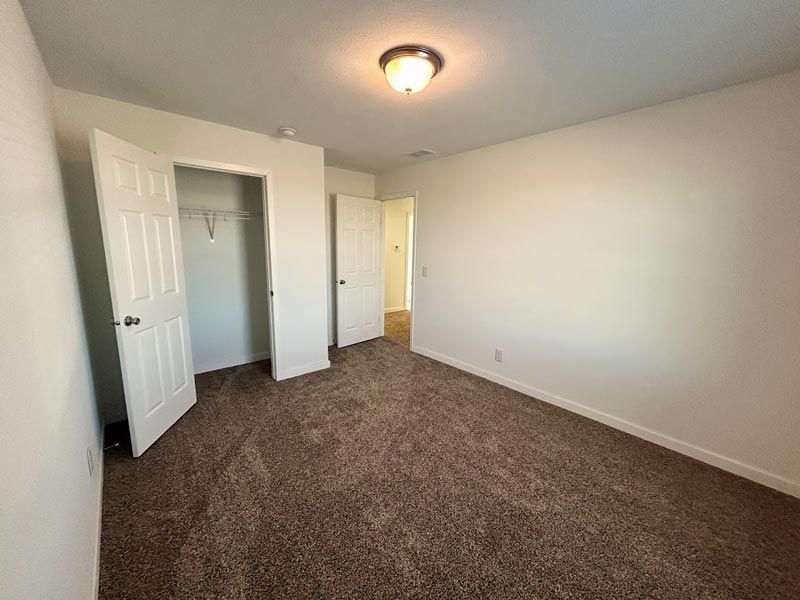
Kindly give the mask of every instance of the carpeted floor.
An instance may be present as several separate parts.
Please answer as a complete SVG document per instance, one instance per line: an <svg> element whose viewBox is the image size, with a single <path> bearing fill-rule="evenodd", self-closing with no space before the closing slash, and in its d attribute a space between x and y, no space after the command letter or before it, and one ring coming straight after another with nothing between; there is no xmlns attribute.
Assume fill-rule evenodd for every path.
<svg viewBox="0 0 800 600"><path fill-rule="evenodd" d="M477 598L584 599L800 599L800 501L412 353L400 345L379 339L331 352L332 369L277 383L270 379L264 362L198 376L199 403L141 458L134 461L121 447L106 454L101 561L101 597L105 599Z"/></svg>
<svg viewBox="0 0 800 600"><path fill-rule="evenodd" d="M385 313L385 317L384 337L390 341L403 345L408 349L410 346L410 333L411 315L410 311L397 311L399 312Z"/></svg>

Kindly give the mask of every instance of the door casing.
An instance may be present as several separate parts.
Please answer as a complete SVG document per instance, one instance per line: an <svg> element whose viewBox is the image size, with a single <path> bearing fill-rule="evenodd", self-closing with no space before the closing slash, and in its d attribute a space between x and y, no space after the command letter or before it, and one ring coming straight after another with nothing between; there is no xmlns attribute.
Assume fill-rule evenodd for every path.
<svg viewBox="0 0 800 600"><path fill-rule="evenodd" d="M414 222L413 225L413 247L409 249L412 253L412 275L413 283L411 292L410 346L411 351L415 351L415 346L414 342L415 334L415 318L417 290L419 278L417 272L418 262L417 249L419 230L419 201L420 197L419 190L391 193L380 196L381 202L412 197L414 198L413 207ZM382 230L382 235L385 235L385 224ZM385 279L382 285L385 291ZM380 333L383 335L383 328Z"/></svg>
<svg viewBox="0 0 800 600"><path fill-rule="evenodd" d="M243 175L259 177L262 181L262 210L263 214L266 258L265 258L268 293L267 299L268 313L267 318L269 330L269 341L271 375L276 381L281 379L278 366L280 360L277 350L279 319L277 318L279 301L279 297L274 285L276 278L275 253L274 200L271 171L267 170L228 163L184 157L176 157L171 157L174 166L180 166Z"/></svg>

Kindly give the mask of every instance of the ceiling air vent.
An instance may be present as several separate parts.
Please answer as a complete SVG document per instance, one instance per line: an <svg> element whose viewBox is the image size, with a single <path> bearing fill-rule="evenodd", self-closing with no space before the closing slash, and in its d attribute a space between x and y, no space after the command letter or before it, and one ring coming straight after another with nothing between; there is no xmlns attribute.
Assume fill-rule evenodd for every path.
<svg viewBox="0 0 800 600"><path fill-rule="evenodd" d="M435 154L435 151L425 148L423 148L408 154L409 157L419 158Z"/></svg>

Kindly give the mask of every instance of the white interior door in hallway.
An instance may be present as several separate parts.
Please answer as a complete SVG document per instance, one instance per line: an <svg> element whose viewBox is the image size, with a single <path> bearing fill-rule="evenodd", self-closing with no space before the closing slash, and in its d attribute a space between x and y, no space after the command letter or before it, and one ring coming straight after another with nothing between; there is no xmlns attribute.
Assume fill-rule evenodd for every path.
<svg viewBox="0 0 800 600"><path fill-rule="evenodd" d="M196 402L187 308L174 169L170 159L138 147L98 130L93 130L90 135L93 165L117 337L133 454L138 457L151 445Z"/></svg>
<svg viewBox="0 0 800 600"><path fill-rule="evenodd" d="M336 235L337 311L337 346L342 347L381 336L383 327L383 254L382 231L382 203L376 200L338 194L336 198Z"/></svg>

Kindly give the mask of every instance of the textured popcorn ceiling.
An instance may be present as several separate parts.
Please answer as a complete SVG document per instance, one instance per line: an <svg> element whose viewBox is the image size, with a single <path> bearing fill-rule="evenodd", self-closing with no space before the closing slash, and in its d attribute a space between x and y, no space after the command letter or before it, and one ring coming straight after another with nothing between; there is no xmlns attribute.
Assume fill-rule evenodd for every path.
<svg viewBox="0 0 800 600"><path fill-rule="evenodd" d="M423 147L435 149L438 157L791 70L800 68L800 3L796 0L630 0L572 1L564 0L324 1L70 0L21 0L56 85L271 134L282 124L298 128L298 140L326 147L326 164L375 172L422 160L405 156ZM400 43L424 43L442 52L446 67L420 95L403 97L388 86L376 62L383 51Z"/></svg>

